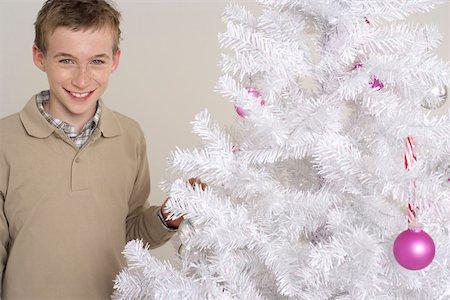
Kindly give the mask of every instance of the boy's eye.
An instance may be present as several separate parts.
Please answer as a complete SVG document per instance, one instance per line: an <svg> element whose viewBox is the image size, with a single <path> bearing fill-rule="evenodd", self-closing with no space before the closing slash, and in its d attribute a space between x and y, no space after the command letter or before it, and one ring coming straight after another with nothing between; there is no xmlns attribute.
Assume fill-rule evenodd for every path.
<svg viewBox="0 0 450 300"><path fill-rule="evenodd" d="M99 65L104 63L105 62L99 59L95 59L91 62L94 64Z"/></svg>
<svg viewBox="0 0 450 300"><path fill-rule="evenodd" d="M60 63L67 64L71 64L74 62L70 59L63 59L59 61Z"/></svg>

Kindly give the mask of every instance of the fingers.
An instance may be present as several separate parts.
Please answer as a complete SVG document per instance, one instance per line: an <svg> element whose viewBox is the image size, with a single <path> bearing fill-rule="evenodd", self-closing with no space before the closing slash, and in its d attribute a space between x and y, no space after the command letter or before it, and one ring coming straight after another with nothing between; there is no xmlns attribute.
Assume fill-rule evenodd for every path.
<svg viewBox="0 0 450 300"><path fill-rule="evenodd" d="M202 190L204 191L207 187L208 186L199 179L195 177L194 178L190 178L188 181L189 184L195 189L196 186L201 186Z"/></svg>

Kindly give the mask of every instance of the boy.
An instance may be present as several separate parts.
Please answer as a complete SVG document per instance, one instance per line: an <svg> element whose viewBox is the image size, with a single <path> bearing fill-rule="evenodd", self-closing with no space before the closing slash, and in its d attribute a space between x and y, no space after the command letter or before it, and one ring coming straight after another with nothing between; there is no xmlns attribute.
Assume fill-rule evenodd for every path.
<svg viewBox="0 0 450 300"><path fill-rule="evenodd" d="M32 52L35 65L48 75L49 91L43 91L32 97L21 112L0 120L0 253L1 299L102 299L111 298L114 276L125 266L121 252L127 240L140 238L154 247L161 245L172 236L182 219L166 221L160 206L142 208L149 194L150 186L145 142L142 131L136 122L107 108L100 99L107 86L109 76L119 65L120 13L104 0L47 0L39 13L35 24L36 36Z"/></svg>

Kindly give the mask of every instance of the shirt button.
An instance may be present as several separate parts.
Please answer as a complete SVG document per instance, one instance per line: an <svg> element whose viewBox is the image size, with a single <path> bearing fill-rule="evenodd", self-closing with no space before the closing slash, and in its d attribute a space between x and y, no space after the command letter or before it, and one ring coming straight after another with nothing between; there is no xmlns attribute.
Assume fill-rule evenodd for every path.
<svg viewBox="0 0 450 300"><path fill-rule="evenodd" d="M77 157L75 160L75 163L79 163L80 161L79 157L78 159Z"/></svg>

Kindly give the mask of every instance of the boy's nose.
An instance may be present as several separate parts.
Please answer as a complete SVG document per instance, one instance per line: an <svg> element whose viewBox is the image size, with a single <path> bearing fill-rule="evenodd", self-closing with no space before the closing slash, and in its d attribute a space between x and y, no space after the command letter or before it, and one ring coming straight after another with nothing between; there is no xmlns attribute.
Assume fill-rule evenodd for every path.
<svg viewBox="0 0 450 300"><path fill-rule="evenodd" d="M84 87L85 88L88 86L89 82L89 75L87 70L83 67L79 67L72 81L73 85L80 89L80 91L84 91Z"/></svg>

